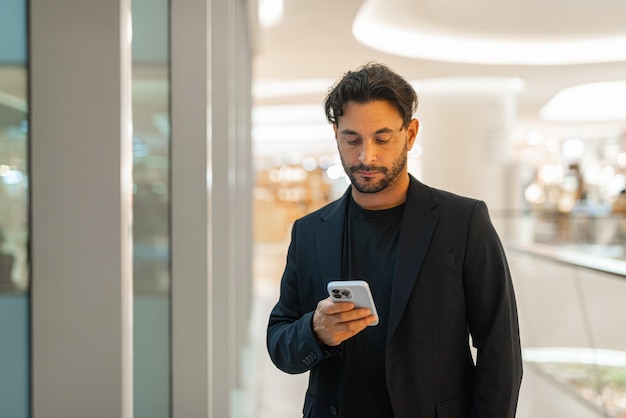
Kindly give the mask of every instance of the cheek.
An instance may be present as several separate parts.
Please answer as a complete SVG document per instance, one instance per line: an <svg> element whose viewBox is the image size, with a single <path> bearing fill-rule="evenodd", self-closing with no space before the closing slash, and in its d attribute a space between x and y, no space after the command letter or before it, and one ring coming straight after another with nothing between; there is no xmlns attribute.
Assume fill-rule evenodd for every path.
<svg viewBox="0 0 626 418"><path fill-rule="evenodd" d="M339 145L338 148L339 154L340 152L341 158L345 161L351 161L355 159L358 159L359 153L358 149L354 147L343 146Z"/></svg>

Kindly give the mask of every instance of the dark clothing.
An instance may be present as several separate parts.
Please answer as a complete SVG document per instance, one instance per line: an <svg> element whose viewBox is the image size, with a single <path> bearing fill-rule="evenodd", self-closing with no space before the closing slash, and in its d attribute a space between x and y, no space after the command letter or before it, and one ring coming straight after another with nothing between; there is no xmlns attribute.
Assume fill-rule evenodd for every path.
<svg viewBox="0 0 626 418"><path fill-rule="evenodd" d="M386 324L377 329L385 329L384 365L385 383L394 417L447 418L514 418L522 373L521 353L514 292L503 248L491 223L484 203L428 187L411 177L400 228L388 313L385 318ZM268 351L275 365L287 373L311 372L304 407L304 417L333 417L342 415L342 399L347 390L342 379L346 343L334 348L324 347L318 341L312 329L312 315L319 301L327 297L326 286L329 281L343 279L342 264L346 215L350 189L343 198L295 222L282 280L280 298L270 315L267 338ZM474 364L469 345L470 333L478 354L478 362Z"/></svg>
<svg viewBox="0 0 626 418"><path fill-rule="evenodd" d="M404 205L389 209L372 211L363 209L350 196L348 216L346 224L347 229L343 263L348 269L342 276L347 279L368 281L379 316L379 325L368 328L350 339L344 342L343 387L343 395L341 404L342 418L390 417L393 415L385 381L385 346L387 323L400 227Z"/></svg>

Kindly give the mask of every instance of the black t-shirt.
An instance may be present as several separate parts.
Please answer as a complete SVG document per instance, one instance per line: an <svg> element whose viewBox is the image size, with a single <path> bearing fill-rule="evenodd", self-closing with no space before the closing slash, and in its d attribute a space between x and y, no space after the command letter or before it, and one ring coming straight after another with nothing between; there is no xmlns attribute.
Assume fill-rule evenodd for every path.
<svg viewBox="0 0 626 418"><path fill-rule="evenodd" d="M351 197L346 225L346 236L344 252L344 276L350 280L366 280L371 289L379 317L379 324L366 329L343 343L344 364L343 369L343 396L340 413L342 418L392 417L393 413L387 390L385 374L385 349L392 283L394 274L398 240L404 204L390 209L372 211L363 209Z"/></svg>

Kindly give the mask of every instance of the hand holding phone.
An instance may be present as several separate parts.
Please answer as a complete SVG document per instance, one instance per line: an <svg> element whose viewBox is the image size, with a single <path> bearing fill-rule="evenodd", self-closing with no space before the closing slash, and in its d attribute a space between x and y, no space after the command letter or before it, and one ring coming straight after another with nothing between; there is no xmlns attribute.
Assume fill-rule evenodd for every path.
<svg viewBox="0 0 626 418"><path fill-rule="evenodd" d="M374 326L378 324L378 316L372 295L368 283L362 280L351 280L347 281L332 281L328 283L327 288L329 294L333 302L352 302L356 308L366 308L370 310L371 314L376 317L376 321L368 326Z"/></svg>

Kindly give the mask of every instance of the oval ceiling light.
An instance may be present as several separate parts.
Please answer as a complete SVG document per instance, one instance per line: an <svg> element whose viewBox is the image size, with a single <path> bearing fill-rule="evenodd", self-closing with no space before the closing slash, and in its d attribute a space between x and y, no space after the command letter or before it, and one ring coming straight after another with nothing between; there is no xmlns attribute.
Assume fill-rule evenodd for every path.
<svg viewBox="0 0 626 418"><path fill-rule="evenodd" d="M535 1L497 3L491 0L484 0L468 9L468 5L444 1L435 3L418 1L385 0L366 0L361 7L353 23L352 30L356 39L367 46L395 55L439 61L497 65L558 65L626 61L626 24L615 22L610 12L606 16L610 20L604 27L585 22L585 12L592 9L578 9L570 13L571 7L560 3L547 12L534 13L538 7L547 7L544 1L541 6ZM623 5L614 2L615 12L621 14ZM523 25L526 16L527 25ZM572 15L565 19L567 13Z"/></svg>
<svg viewBox="0 0 626 418"><path fill-rule="evenodd" d="M564 89L558 93L545 105L540 109L540 116L546 120L566 122L605 122L626 120L626 80L621 80L578 85Z"/></svg>
<svg viewBox="0 0 626 418"><path fill-rule="evenodd" d="M441 78L434 78L410 81L417 94L426 93L448 93L457 94L460 92L484 92L489 91L507 93L519 93L525 89L526 84L523 79L516 77L445 77Z"/></svg>

